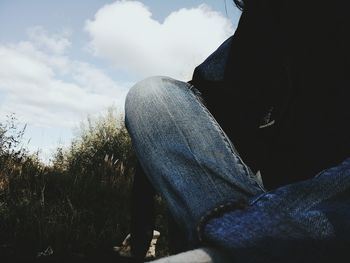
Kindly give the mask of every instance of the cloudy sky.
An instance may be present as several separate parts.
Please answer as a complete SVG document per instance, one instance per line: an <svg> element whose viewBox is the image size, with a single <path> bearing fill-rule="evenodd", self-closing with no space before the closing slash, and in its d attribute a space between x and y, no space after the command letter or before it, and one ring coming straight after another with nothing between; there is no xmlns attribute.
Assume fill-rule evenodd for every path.
<svg viewBox="0 0 350 263"><path fill-rule="evenodd" d="M225 10L225 0L144 0L140 1L84 0L62 0L58 1L36 0L0 0L0 121L5 120L7 115L14 113L19 121L27 124L26 138L31 140L28 146L33 152L40 148L43 160L48 160L51 152L58 146L68 145L81 121L86 119L88 115L93 116L103 113L108 106L115 106L122 115L125 96L129 88L137 81L151 75L165 75L184 80L190 80L194 67L202 61L234 32L240 13L233 5L231 0L227 0Z"/></svg>

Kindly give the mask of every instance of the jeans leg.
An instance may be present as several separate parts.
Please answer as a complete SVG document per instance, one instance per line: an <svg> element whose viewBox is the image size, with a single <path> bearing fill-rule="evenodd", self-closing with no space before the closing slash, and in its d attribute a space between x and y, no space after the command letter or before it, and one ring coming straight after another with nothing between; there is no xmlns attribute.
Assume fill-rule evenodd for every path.
<svg viewBox="0 0 350 263"><path fill-rule="evenodd" d="M241 263L252 262L256 263L277 262L292 263L297 262L303 263L318 262L348 262L350 241L350 159L346 159L342 164L324 171L317 176L311 179L281 187L251 199L250 204L246 209L230 211L208 221L203 230L204 239L206 244L220 248L230 254L234 262Z"/></svg>
<svg viewBox="0 0 350 263"><path fill-rule="evenodd" d="M232 201L245 200L262 193L263 189L253 173L243 162L232 144L213 117L193 91L194 87L187 83L164 77L153 77L137 83L128 93L125 105L125 123L131 137L136 154L146 174L155 188L165 200L176 221L182 226L188 235L189 242L195 245L197 241L196 226L203 215L221 205Z"/></svg>

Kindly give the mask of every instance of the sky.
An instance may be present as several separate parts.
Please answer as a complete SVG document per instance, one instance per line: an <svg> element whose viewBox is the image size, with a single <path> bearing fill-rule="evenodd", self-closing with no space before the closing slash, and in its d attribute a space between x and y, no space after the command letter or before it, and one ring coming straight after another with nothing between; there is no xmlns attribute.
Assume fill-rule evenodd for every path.
<svg viewBox="0 0 350 263"><path fill-rule="evenodd" d="M25 145L32 152L40 150L41 159L47 162L56 148L68 146L80 125L89 116L100 116L110 107L116 107L118 114L123 114L125 96L132 85L146 77L154 75L165 75L185 81L190 80L194 69L226 39L233 34L241 12L235 8L231 0L212 0L145 0L141 1L113 0L62 0L58 1L36 0L0 0L0 122L5 121L8 115L14 114L21 125L27 124L25 140L30 142Z"/></svg>

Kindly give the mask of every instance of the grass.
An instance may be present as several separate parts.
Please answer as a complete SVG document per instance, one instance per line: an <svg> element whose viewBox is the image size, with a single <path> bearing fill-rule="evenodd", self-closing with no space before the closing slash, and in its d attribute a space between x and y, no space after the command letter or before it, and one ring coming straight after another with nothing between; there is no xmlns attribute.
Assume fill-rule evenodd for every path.
<svg viewBox="0 0 350 263"><path fill-rule="evenodd" d="M0 125L0 250L1 262L15 262L42 261L46 258L54 261L61 262L71 258L76 261L95 258L115 261L115 257L110 252L112 247L120 243L129 232L130 212L130 195L135 167L135 157L132 150L130 139L121 119L111 109L107 115L94 120L90 119L82 125L80 132L72 142L69 149L58 148L50 165L43 164L39 159L37 154L30 154L22 145L25 127L20 127L13 116L10 116L8 122ZM158 255L162 256L167 254L166 236L167 230L164 226L166 214L160 200L158 203L157 229L163 234L159 244ZM42 252L54 252L50 257L38 256Z"/></svg>

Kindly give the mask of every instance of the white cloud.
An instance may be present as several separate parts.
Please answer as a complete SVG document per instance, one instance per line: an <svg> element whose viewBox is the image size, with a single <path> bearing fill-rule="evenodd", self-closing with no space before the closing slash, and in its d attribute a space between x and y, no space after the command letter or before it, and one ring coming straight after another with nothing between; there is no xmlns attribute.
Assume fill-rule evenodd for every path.
<svg viewBox="0 0 350 263"><path fill-rule="evenodd" d="M28 30L28 35L31 41L41 48L43 48L47 49L47 50L57 54L61 54L65 52L71 45L71 42L66 38L70 35L69 34L68 32L63 32L62 34L48 35L44 28L40 26L36 26L29 29Z"/></svg>
<svg viewBox="0 0 350 263"><path fill-rule="evenodd" d="M0 45L0 86L1 102L0 106L1 118L14 111L20 120L34 126L73 128L88 115L98 114L109 106L115 105L122 109L127 88L118 84L104 73L103 71L88 63L74 60L62 55L64 44L60 44L52 50L47 50L48 46L44 47L36 42L21 42L16 44ZM34 32L38 32L40 39L51 39L51 35L45 35L43 30L30 30L31 37L35 39ZM61 43L69 43L68 39L60 38Z"/></svg>
<svg viewBox="0 0 350 263"><path fill-rule="evenodd" d="M55 148L60 135L66 144L72 130L88 115L98 114L111 105L116 105L122 111L126 94L132 83L117 83L101 69L85 61L71 59L69 51L72 44L69 32L50 34L41 26L27 29L29 40L16 43L0 44L0 122L6 115L14 112L20 121L28 124L29 137L33 138L30 148L34 150L41 147L47 155L49 149ZM117 1L112 4L104 6L98 11L93 19L86 22L85 29L91 38L89 46L94 55L107 59L119 69L135 79L152 75L166 75L180 79L187 80L191 77L194 67L200 63L226 39L234 32L229 19L203 5L190 9L182 9L172 13L162 22L156 21L146 6L137 1Z"/></svg>
<svg viewBox="0 0 350 263"><path fill-rule="evenodd" d="M101 8L96 14L93 20L87 20L85 28L91 38L90 47L95 55L108 59L118 68L127 71L137 73L141 77L152 75L166 75L187 81L191 77L194 67L200 63L226 39L233 34L233 28L231 23L226 17L204 5L190 9L181 9L172 13L161 23L152 18L152 14L146 6L136 1L117 1Z"/></svg>

